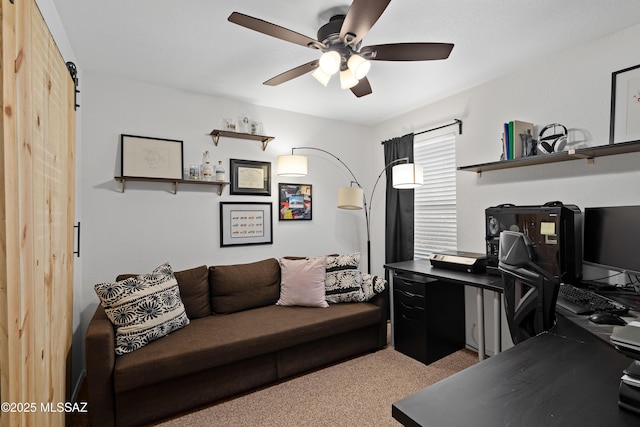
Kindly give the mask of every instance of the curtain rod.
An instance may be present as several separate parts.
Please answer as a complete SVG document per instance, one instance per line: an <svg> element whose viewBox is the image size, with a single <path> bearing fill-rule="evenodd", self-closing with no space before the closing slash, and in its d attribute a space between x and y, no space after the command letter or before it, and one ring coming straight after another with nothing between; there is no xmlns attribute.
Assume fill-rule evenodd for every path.
<svg viewBox="0 0 640 427"><path fill-rule="evenodd" d="M418 132L415 132L414 135L418 135L422 134L441 129L447 127L455 125L458 125L459 129L459 134L462 134L462 121L459 119L453 119L455 120L451 123L436 127ZM384 145L386 141L383 141L380 143Z"/></svg>
<svg viewBox="0 0 640 427"><path fill-rule="evenodd" d="M462 134L462 121L459 119L453 119L455 120L451 123L447 124L422 131L414 133L414 135L417 135L422 134L441 129L447 127L452 126L457 124L459 128L459 134Z"/></svg>

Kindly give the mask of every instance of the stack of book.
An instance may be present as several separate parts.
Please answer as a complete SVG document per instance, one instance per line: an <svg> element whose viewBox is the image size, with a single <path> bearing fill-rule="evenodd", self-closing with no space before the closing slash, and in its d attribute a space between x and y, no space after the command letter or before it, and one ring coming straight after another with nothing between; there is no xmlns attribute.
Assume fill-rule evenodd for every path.
<svg viewBox="0 0 640 427"><path fill-rule="evenodd" d="M528 155L524 146L522 135L526 136L528 134L533 135L534 126L533 123L515 120L505 123L504 124L502 139L503 143L504 159L508 160L522 157Z"/></svg>

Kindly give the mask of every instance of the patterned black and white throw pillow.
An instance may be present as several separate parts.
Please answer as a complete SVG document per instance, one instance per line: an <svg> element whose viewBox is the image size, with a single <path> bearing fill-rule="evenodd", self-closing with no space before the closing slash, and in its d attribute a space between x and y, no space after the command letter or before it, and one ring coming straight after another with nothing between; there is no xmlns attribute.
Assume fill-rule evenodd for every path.
<svg viewBox="0 0 640 427"><path fill-rule="evenodd" d="M381 277L369 274L362 274L362 287L364 296L366 301L370 300L372 298L376 295L384 291L386 287L387 281Z"/></svg>
<svg viewBox="0 0 640 427"><path fill-rule="evenodd" d="M116 334L115 353L119 355L125 354L141 348L149 343L189 324L180 295L177 281L169 264L165 263L148 274L131 277L117 282L109 282L97 284L94 288L108 317L116 328Z"/></svg>
<svg viewBox="0 0 640 427"><path fill-rule="evenodd" d="M354 253L346 255L328 256L327 261L325 283L325 288L326 300L330 303L359 302L365 301L365 296L362 289L362 276L359 267L361 253Z"/></svg>

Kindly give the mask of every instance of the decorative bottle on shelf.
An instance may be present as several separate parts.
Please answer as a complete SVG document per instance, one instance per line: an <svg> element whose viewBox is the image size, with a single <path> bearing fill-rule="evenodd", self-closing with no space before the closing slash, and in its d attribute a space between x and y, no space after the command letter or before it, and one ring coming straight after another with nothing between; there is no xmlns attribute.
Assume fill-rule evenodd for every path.
<svg viewBox="0 0 640 427"><path fill-rule="evenodd" d="M225 170L223 166L222 165L222 161L218 161L218 164L215 169L215 180L218 181L225 181Z"/></svg>
<svg viewBox="0 0 640 427"><path fill-rule="evenodd" d="M203 159L201 167L201 179L205 181L209 181L213 180L213 166L210 160L209 155L209 151L205 151L203 154Z"/></svg>

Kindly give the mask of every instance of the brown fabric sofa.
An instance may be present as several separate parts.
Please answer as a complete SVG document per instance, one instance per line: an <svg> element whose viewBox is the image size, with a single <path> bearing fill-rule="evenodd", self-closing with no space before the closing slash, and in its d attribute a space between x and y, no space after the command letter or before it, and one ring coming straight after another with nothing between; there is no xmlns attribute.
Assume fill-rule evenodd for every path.
<svg viewBox="0 0 640 427"><path fill-rule="evenodd" d="M88 327L86 338L86 354L89 416L91 426L120 426L141 425L195 408L316 368L363 353L377 350L386 346L388 290L363 303L331 304L329 308L287 307L275 305L280 293L280 269L277 259L269 259L253 263L227 266L201 267L174 273L190 324L133 352L118 356L114 352L115 331L103 308L99 305Z"/></svg>

